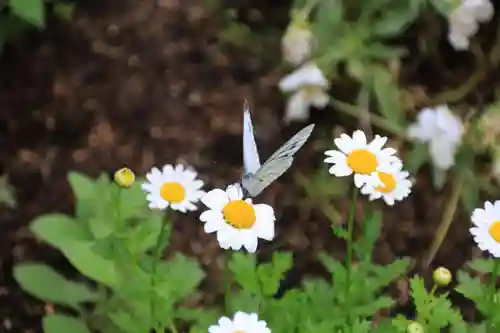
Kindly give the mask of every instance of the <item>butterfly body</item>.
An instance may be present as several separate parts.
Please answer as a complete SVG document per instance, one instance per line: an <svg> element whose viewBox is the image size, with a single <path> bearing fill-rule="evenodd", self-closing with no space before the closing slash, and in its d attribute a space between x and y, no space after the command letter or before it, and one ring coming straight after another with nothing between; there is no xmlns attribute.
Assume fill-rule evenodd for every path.
<svg viewBox="0 0 500 333"><path fill-rule="evenodd" d="M244 171L240 184L244 194L251 197L255 197L274 181L287 171L292 164L296 153L306 143L314 128L314 124L309 125L297 133L284 144L261 165L255 140L248 106L245 106L244 115L243 138L243 149Z"/></svg>

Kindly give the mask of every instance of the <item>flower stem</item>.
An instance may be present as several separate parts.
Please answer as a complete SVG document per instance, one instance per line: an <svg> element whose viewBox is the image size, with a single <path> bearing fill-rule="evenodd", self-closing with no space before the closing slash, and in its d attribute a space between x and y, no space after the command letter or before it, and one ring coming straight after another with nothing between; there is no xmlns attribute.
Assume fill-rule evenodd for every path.
<svg viewBox="0 0 500 333"><path fill-rule="evenodd" d="M494 259L494 264L492 272L491 279L489 284L489 288L491 295L491 300L490 298L491 304L490 308L493 311L489 314L488 319L488 324L487 328L488 332L493 332L493 328L494 328L491 322L493 318L497 311L497 307L495 303L496 287L496 283L498 276L500 272L500 262L498 259Z"/></svg>
<svg viewBox="0 0 500 333"><path fill-rule="evenodd" d="M229 263L231 258L231 252L227 250L224 254L224 310L227 315L229 315L231 310L230 301L231 293L232 279L231 272L229 267Z"/></svg>
<svg viewBox="0 0 500 333"><path fill-rule="evenodd" d="M155 332L159 333L164 331L162 327L158 324L156 316L156 307L155 296L154 291L156 283L156 277L158 266L158 264L162 258L163 250L162 246L164 235L168 221L166 217L162 221L161 228L159 233L157 239L154 251L154 258L151 269L151 275L150 284L152 293L150 303L150 310L154 328ZM172 332L176 333L175 326ZM170 324L171 328L173 327L173 323Z"/></svg>
<svg viewBox="0 0 500 333"><path fill-rule="evenodd" d="M352 324L350 304L351 300L350 295L351 273L353 252L353 240L354 218L356 208L357 198L357 189L355 189L353 195L349 211L348 219L347 224L347 241L346 268L346 277L345 298L345 302L347 313L347 324L350 328Z"/></svg>
<svg viewBox="0 0 500 333"><path fill-rule="evenodd" d="M463 184L464 182L462 177L459 175L455 179L453 183L451 196L447 203L440 223L435 235L433 242L423 263L423 268L428 267L434 258L440 246L444 239L453 220L454 215L458 205L462 191Z"/></svg>

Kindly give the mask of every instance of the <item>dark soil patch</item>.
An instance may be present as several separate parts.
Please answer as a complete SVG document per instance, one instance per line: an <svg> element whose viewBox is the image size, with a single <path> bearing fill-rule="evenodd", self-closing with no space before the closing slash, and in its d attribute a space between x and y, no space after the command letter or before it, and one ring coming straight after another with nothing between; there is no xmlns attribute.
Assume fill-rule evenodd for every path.
<svg viewBox="0 0 500 333"><path fill-rule="evenodd" d="M194 166L210 187L224 185L239 178L241 170L241 115L243 99L249 98L254 106L253 119L257 126L262 156L266 156L303 124L286 126L281 121L285 102L275 86L283 72L259 55L218 43L220 24L216 16L202 6L203 1L160 0L158 6L152 1L81 1L74 20L64 25L52 21L44 34L32 34L7 46L0 59L0 71L4 79L0 83L0 172L8 175L17 192L18 208L1 210L0 262L2 271L0 278L0 325L13 332L40 332L39 320L46 310L42 304L22 292L11 278L12 264L25 260L43 261L68 274L76 274L56 251L35 241L25 227L34 216L50 212L72 213L73 198L66 177L69 170L77 170L93 176L127 166L139 174L147 172L152 166L185 161ZM320 125L311 142L301 152L292 169L258 199L275 207L277 213L278 237L276 241L295 253L295 266L285 282L286 287L296 285L304 275L324 273L315 258L319 251L327 251L340 258L344 252L343 244L331 235L329 221L316 209L296 206L297 200L305 195L292 179L294 171L311 172L321 166L323 146L320 141L331 136L331 126L338 122L355 127L354 121L331 115L333 110L313 111L312 121ZM374 254L376 261L384 265L400 255L421 258L434 236L447 192L435 193L423 171L409 200L385 211L383 232ZM213 236L205 234L196 216L178 216L169 252L180 251L199 258L208 274L204 287L204 303L214 303L222 290L220 269L215 259L221 253ZM468 232L468 215L459 214L433 264L447 266L454 271L472 256L472 241ZM266 8L267 1L247 1L237 7L239 17L257 31L266 28L273 19L273 29L283 28L287 21L287 3L278 3ZM409 59L403 68L404 80L410 84L451 84L448 79L439 80L430 62L416 63ZM398 311L411 312L407 304L407 281L403 278L390 291L401 302ZM279 55L279 39L272 45L255 45L264 52ZM347 202L340 201L343 216L347 215ZM272 250L269 243L263 247L264 256ZM363 210L359 205L358 220L362 220Z"/></svg>

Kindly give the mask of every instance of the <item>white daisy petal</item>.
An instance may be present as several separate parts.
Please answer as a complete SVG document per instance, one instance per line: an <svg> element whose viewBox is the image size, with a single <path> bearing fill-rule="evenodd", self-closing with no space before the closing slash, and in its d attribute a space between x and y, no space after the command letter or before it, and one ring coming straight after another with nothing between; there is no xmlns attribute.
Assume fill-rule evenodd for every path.
<svg viewBox="0 0 500 333"><path fill-rule="evenodd" d="M257 314L253 313L247 313L238 311L234 315L232 320L225 317L223 325L220 319L218 326L209 326L209 333L233 333L237 332L254 333L271 333L271 330L267 327L267 323L265 321L259 320ZM228 320L230 324L226 322Z"/></svg>
<svg viewBox="0 0 500 333"><path fill-rule="evenodd" d="M226 192L220 189L214 189L206 194L205 196L201 198L201 202L209 208L213 210L220 211L221 211L224 206L229 202L229 198Z"/></svg>

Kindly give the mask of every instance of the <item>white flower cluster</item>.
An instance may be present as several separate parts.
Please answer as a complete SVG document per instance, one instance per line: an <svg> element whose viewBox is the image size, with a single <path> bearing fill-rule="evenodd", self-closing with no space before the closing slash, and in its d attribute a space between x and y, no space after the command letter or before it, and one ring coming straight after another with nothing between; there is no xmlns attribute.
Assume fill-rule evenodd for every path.
<svg viewBox="0 0 500 333"><path fill-rule="evenodd" d="M285 122L306 120L309 116L309 110L310 106L314 106L318 108L323 108L328 104L329 98L326 92L329 86L328 81L316 64L309 60L314 50L316 44L316 40L309 26L305 13L297 13L292 18L291 23L283 37L282 42L283 60L300 67L292 73L286 76L280 81L279 86L280 90L285 93L291 93L287 105L284 117Z"/></svg>
<svg viewBox="0 0 500 333"><path fill-rule="evenodd" d="M449 30L448 39L451 45L457 50L466 50L469 48L470 38L476 34L479 28L479 23L485 23L491 20L494 14L494 8L490 0L462 0L459 6L452 11L449 18Z"/></svg>

